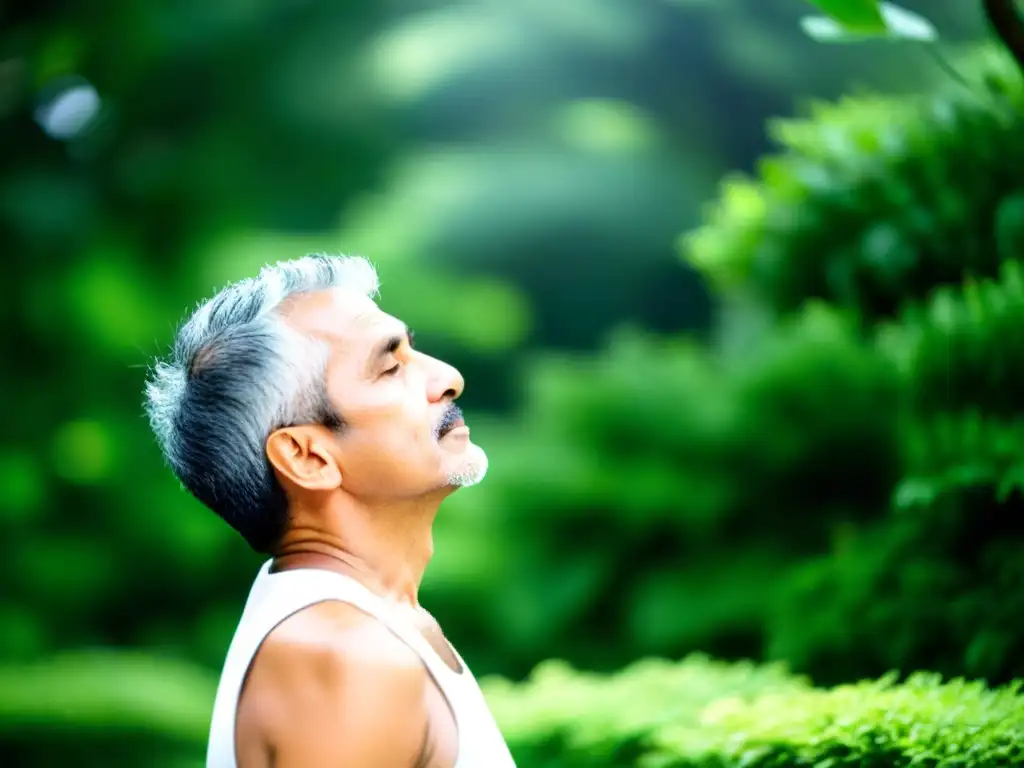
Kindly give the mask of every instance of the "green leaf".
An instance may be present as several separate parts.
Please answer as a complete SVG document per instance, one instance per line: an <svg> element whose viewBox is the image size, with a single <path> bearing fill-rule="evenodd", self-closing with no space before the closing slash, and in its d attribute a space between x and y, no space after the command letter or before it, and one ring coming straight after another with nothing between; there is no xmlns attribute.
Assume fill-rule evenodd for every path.
<svg viewBox="0 0 1024 768"><path fill-rule="evenodd" d="M822 16L812 16L802 18L800 23L804 33L817 42L837 44L862 42L874 36L851 32L836 21L830 18Z"/></svg>
<svg viewBox="0 0 1024 768"><path fill-rule="evenodd" d="M883 26L878 29L866 30L852 27L836 19L823 16L805 17L801 19L801 27L807 35L818 42L838 44L859 42L875 39L906 40L929 42L939 39L935 28L928 20L917 14L890 3L879 3L879 7L883 20Z"/></svg>
<svg viewBox="0 0 1024 768"><path fill-rule="evenodd" d="M870 34L875 33L884 33L886 29L886 23L878 0L807 0L825 14L830 19L842 26L846 31Z"/></svg>
<svg viewBox="0 0 1024 768"><path fill-rule="evenodd" d="M934 26L925 18L915 13L890 3L882 2L880 6L890 37L905 40L912 40L932 42L938 39L938 33Z"/></svg>

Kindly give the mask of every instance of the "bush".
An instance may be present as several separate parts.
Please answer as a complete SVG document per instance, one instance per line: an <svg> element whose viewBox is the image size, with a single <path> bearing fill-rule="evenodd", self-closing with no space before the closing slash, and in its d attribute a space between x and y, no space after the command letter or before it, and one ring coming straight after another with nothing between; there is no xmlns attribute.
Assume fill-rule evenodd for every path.
<svg viewBox="0 0 1024 768"><path fill-rule="evenodd" d="M834 683L874 675L879 670L931 670L950 676L963 674L995 684L1024 677L1024 639L1019 618L1024 610L1024 504L1019 492L1002 499L991 482L952 487L936 497L907 502L884 522L853 531L835 552L797 568L786 579L773 610L768 631L768 657L787 660L794 668L808 672L820 683Z"/></svg>
<svg viewBox="0 0 1024 768"><path fill-rule="evenodd" d="M979 86L915 98L864 96L814 108L809 118L773 124L784 151L761 164L759 179L730 183L705 226L683 241L687 257L717 288L724 305L716 345L623 336L594 359L557 357L533 367L514 437L482 438L496 460L486 485L451 500L447 515L469 522L478 508L492 510L488 522L465 523L461 541L497 541L486 578L429 581L439 616L455 635L503 660L480 665L516 676L551 652L591 669L610 669L643 655L678 657L698 649L723 658L780 658L822 683L924 669L1007 681L1018 667L1012 659L1024 636L1007 621L1024 586L1024 572L1012 566L1024 546L1013 505L1003 504L1024 480L1024 412L1016 392L1024 364L1019 327L1024 318L1024 164L1016 137L1024 126L1024 80L1003 52L984 47L959 65ZM471 614L462 607L481 603L491 607Z"/></svg>
<svg viewBox="0 0 1024 768"><path fill-rule="evenodd" d="M827 766L831 768L892 768L903 765L918 768L1014 768L1024 763L1024 700L1017 685L993 691L976 682L956 680L943 684L936 675L917 674L900 686L888 678L824 690L772 692L751 701L725 699L705 708L698 726L668 726L654 733L652 755L640 765L649 768L777 768L784 766Z"/></svg>
<svg viewBox="0 0 1024 768"><path fill-rule="evenodd" d="M492 440L483 429L476 432L495 458L486 484L451 499L438 519L439 544L456 547L447 527L454 519L462 532L479 525L464 547L478 552L492 541L486 576L446 579L432 567L427 585L441 621L454 636L513 661L501 670L512 677L526 673L544 654L559 655L583 667L610 670L644 655L678 657L697 650L733 659L761 654L768 613L782 574L806 557L826 550L839 527L883 515L899 469L899 390L892 366L856 336L845 318L823 306L813 306L785 320L768 339L752 348L720 353L692 344L623 334L600 359L556 357L535 368L515 435ZM445 609L472 604L485 607L471 612Z"/></svg>
<svg viewBox="0 0 1024 768"><path fill-rule="evenodd" d="M744 662L728 664L695 654L679 663L647 658L608 676L577 671L565 662L552 660L540 664L525 683L514 685L501 678L485 679L482 684L492 710L519 764L536 768L572 768L633 766L636 760L650 752L652 732L669 724L697 724L704 708L725 696L748 699L770 691L809 691L808 682L788 674L782 666L757 666Z"/></svg>
<svg viewBox="0 0 1024 768"><path fill-rule="evenodd" d="M909 302L925 298L936 285L958 283L964 275L994 276L1002 259L1024 257L1024 212L1019 191L1024 187L1024 148L1018 138L1024 128L1024 83L1013 61L1003 51L986 48L964 60L961 67L974 82L973 93L958 85L920 98L866 96L813 106L807 119L775 120L769 130L783 151L760 162L758 180L735 177L725 183L720 202L709 210L706 225L683 238L684 256L723 292L746 291L777 312L790 312L811 297L855 309L866 322L894 315Z"/></svg>
<svg viewBox="0 0 1024 768"><path fill-rule="evenodd" d="M805 680L788 675L782 667L759 667L744 663L728 665L695 655L679 663L648 659L608 678L574 671L564 664L549 662L538 669L528 683L515 687L501 680L485 681L486 694L519 764L538 768L742 768L780 768L784 766L814 766L876 768L899 766L982 768L1018 767L1024 759L1024 698L1018 685L991 692L978 683L956 680L941 682L937 676L920 674L899 685L891 677L827 690L811 687Z"/></svg>
<svg viewBox="0 0 1024 768"><path fill-rule="evenodd" d="M684 239L685 255L738 307L754 307L766 318L760 344L779 335L777 321L821 299L853 318L863 338L894 368L902 392L895 419L900 448L887 516L838 529L827 552L783 574L767 618L767 658L783 659L821 684L918 669L982 677L994 685L1020 675L1024 633L1017 622L1024 583L1024 526L1019 491L1023 478L1024 410L1017 389L1024 363L1020 329L1024 313L1024 202L1024 175L1016 136L1024 125L1024 78L1006 53L985 47L960 64L977 86L910 99L867 96L814 107L809 119L778 121L772 126L783 152L762 162L757 180L730 181L706 226ZM809 377L800 386L832 394L832 381ZM804 491L797 483L782 491L782 499ZM847 393L837 393L834 407L845 410ZM835 495L854 492L860 486L848 481ZM823 429L805 415L802 422L808 431ZM847 461L837 454L822 463Z"/></svg>
<svg viewBox="0 0 1024 768"><path fill-rule="evenodd" d="M834 552L798 568L784 583L768 629L768 657L783 659L825 683L873 675L887 669L928 669L950 675L963 674L999 684L1024 675L1024 635L1017 620L1024 608L1024 503L1020 495L1024 450L1024 428L1017 386L1024 361L1019 330L1024 320L1024 271L1018 262L1006 262L998 280L971 281L961 288L946 287L936 292L926 307L906 310L900 320L881 329L880 346L903 374L906 397L901 429L904 475L895 492L892 512L883 523L852 531Z"/></svg>
<svg viewBox="0 0 1024 768"><path fill-rule="evenodd" d="M925 307L906 309L899 323L888 324L879 331L880 348L897 365L905 382L906 403L902 442L906 475L902 484L903 494L939 493L952 483L985 481L999 483L1006 492L1022 479L1024 448L1024 400L1017 392L1024 371L1024 292L1024 268L1019 261L1004 262L998 279L968 280L965 285L938 289Z"/></svg>

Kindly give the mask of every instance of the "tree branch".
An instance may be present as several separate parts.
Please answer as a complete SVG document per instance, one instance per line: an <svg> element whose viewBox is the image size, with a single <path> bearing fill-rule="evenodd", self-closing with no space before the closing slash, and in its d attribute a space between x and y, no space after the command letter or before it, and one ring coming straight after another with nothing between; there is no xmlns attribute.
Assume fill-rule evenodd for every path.
<svg viewBox="0 0 1024 768"><path fill-rule="evenodd" d="M1016 0L983 0L983 7L989 23L1016 61L1020 69L1024 72L1024 20L1018 14L1016 6Z"/></svg>

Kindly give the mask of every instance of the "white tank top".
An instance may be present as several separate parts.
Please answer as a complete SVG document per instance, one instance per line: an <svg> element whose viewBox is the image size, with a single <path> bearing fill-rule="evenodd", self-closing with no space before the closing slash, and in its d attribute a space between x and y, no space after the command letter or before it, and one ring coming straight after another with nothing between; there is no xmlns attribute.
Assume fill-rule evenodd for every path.
<svg viewBox="0 0 1024 768"><path fill-rule="evenodd" d="M271 574L269 561L259 570L228 652L216 694L206 761L206 768L237 768L235 748L236 715L239 697L250 663L267 635L289 616L316 603L331 600L348 603L378 619L418 655L453 711L458 730L458 755L455 768L516 768L513 759L484 699L478 684L460 655L452 649L462 668L461 674L453 671L433 649L420 632L394 615L388 604L354 579L335 572L319 569L296 569Z"/></svg>

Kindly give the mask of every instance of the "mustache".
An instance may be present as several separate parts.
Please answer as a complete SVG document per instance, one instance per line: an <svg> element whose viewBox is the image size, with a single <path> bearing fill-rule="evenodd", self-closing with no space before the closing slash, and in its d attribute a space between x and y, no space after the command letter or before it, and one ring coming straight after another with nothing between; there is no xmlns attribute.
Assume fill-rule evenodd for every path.
<svg viewBox="0 0 1024 768"><path fill-rule="evenodd" d="M438 440L460 420L464 418L463 413L458 406L453 403L447 407L441 420L434 426L433 433L434 438Z"/></svg>

